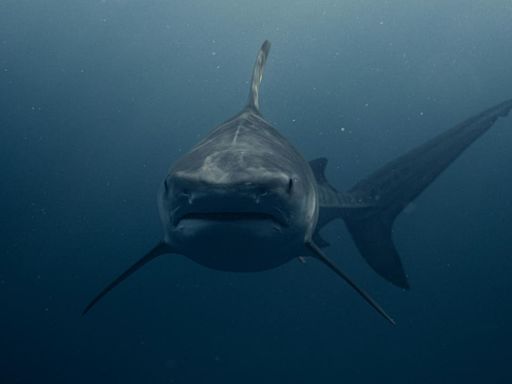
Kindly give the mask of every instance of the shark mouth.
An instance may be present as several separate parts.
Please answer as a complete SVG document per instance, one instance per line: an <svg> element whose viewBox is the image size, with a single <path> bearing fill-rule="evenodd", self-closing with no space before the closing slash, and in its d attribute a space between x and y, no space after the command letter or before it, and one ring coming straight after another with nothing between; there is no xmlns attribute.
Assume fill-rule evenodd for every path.
<svg viewBox="0 0 512 384"><path fill-rule="evenodd" d="M176 225L183 220L198 220L220 222L252 221L270 221L281 226L286 227L288 226L286 219L281 216L263 212L231 212L228 211L224 212L190 212L178 217L175 221L175 225Z"/></svg>

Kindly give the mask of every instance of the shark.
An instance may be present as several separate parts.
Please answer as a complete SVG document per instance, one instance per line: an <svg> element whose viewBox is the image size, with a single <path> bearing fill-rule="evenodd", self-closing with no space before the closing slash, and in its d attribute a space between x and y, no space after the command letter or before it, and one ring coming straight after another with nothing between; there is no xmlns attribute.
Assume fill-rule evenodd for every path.
<svg viewBox="0 0 512 384"><path fill-rule="evenodd" d="M321 236L319 231L335 219L343 219L362 257L374 271L389 282L403 289L409 289L409 282L392 237L394 219L472 143L490 128L499 117L507 116L512 107L512 99L494 106L460 123L385 165L357 183L347 191L338 191L325 177L327 158L318 158L308 162L295 147L264 118L260 111L259 95L263 72L270 48L270 41L265 41L259 50L253 71L248 101L240 113L214 128L211 132L172 165L158 192L158 208L163 230L163 238L146 254L100 291L84 309L84 315L115 287L150 261L165 254L181 255L214 270L242 272L255 272L273 269L296 259L303 261L308 258L319 260L340 277L373 308L390 323L395 324L395 320L324 251L328 244Z"/></svg>

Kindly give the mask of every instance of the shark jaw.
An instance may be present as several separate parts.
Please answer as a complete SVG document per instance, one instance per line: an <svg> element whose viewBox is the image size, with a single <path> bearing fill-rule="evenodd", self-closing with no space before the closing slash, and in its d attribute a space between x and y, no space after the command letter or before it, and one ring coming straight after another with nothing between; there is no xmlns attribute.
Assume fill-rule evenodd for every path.
<svg viewBox="0 0 512 384"><path fill-rule="evenodd" d="M190 211L175 217L173 225L177 228L192 222L201 222L208 223L212 225L227 223L232 222L241 225L262 222L272 224L277 229L288 227L288 220L282 215L277 212L249 211Z"/></svg>
<svg viewBox="0 0 512 384"><path fill-rule="evenodd" d="M208 214L206 218L202 215L181 220L173 233L172 241L177 252L202 265L215 270L238 272L254 272L272 269L286 263L295 257L304 247L303 241L297 241L298 237L290 227L284 227L269 217L260 217L260 214L233 214L217 213L215 214Z"/></svg>
<svg viewBox="0 0 512 384"><path fill-rule="evenodd" d="M269 193L259 197L250 191L230 188L221 192L206 194L200 198L196 196L186 203L181 200L169 216L169 242L173 244L180 253L200 264L218 270L243 272L260 271L275 268L295 257L299 247L303 247L303 231L293 219L292 208L285 197Z"/></svg>

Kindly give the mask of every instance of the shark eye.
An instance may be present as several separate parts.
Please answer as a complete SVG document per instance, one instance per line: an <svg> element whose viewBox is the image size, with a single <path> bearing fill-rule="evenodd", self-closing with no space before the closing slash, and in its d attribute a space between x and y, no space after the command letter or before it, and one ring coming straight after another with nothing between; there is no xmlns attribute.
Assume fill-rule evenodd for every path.
<svg viewBox="0 0 512 384"><path fill-rule="evenodd" d="M288 186L287 188L287 192L290 194L292 190L293 186L293 179L291 178L289 178Z"/></svg>

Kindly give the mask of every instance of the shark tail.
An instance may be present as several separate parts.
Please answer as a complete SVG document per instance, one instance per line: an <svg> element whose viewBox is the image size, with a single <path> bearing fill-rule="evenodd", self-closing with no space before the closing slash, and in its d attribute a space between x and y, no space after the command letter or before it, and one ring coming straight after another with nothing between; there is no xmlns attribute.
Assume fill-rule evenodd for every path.
<svg viewBox="0 0 512 384"><path fill-rule="evenodd" d="M259 113L259 91L263 75L264 68L268 55L271 45L269 41L265 40L260 49L255 63L252 76L251 85L247 107L252 110Z"/></svg>
<svg viewBox="0 0 512 384"><path fill-rule="evenodd" d="M320 206L319 229L335 218L343 218L356 245L365 260L378 274L398 287L409 289L409 283L400 258L392 239L392 229L394 221L404 208L424 191L460 154L491 127L499 117L507 116L512 108L512 100L508 100L466 120L402 156L388 163L366 178L362 180L346 193L340 193L327 183L324 174L326 159L313 160L310 164L317 179L320 192Z"/></svg>

